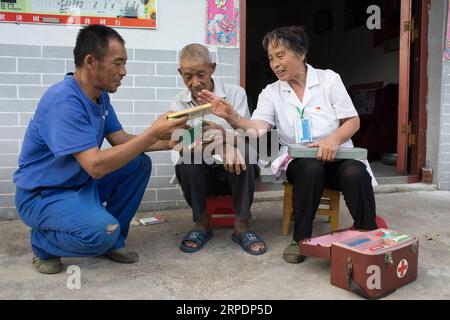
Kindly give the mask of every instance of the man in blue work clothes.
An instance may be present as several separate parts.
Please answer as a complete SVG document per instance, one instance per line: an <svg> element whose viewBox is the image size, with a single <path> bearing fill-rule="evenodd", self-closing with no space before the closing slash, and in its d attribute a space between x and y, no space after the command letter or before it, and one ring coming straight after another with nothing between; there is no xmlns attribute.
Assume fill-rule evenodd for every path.
<svg viewBox="0 0 450 320"><path fill-rule="evenodd" d="M139 257L137 253L124 248L129 229L129 225L141 201L151 173L151 160L144 152L169 149L176 144L169 139L174 130L186 127L186 117L178 120L168 120L166 114L160 117L140 135L136 136L126 133L117 118L107 94L116 92L126 74L127 55L122 37L112 28L99 25L92 25L81 29L78 35L74 52L76 70L74 74L69 74L60 82L49 88L40 101L26 132L19 160L19 168L14 175L14 181L17 187L16 196L16 207L21 218L31 229L31 243L34 254L33 263L38 272L49 274L58 273L64 268L59 257L84 257L104 255L114 261L124 263L135 263ZM112 147L105 150L99 150L105 137Z"/></svg>

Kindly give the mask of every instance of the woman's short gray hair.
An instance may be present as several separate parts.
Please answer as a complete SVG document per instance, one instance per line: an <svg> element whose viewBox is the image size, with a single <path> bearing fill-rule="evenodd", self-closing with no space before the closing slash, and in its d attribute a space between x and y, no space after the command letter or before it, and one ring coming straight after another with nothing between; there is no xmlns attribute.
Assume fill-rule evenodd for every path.
<svg viewBox="0 0 450 320"><path fill-rule="evenodd" d="M307 55L309 47L309 40L308 36L306 32L306 28L302 26L290 26L286 27L281 27L274 30L266 34L263 40L263 47L267 53L269 45L274 45L272 46L277 47L280 43L285 46L299 55Z"/></svg>

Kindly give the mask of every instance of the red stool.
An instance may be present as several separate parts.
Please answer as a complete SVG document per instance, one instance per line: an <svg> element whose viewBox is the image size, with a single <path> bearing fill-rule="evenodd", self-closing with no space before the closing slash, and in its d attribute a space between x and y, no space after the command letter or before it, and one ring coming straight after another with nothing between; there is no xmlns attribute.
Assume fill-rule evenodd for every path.
<svg viewBox="0 0 450 320"><path fill-rule="evenodd" d="M207 212L209 216L209 222L210 228L227 227L233 227L235 218L235 211L233 205L233 200L232 196L212 196L207 198Z"/></svg>

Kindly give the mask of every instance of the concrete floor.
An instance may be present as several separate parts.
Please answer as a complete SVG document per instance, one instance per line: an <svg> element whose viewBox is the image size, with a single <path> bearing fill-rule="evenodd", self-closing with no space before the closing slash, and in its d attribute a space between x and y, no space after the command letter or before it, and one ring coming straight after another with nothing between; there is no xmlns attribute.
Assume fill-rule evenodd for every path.
<svg viewBox="0 0 450 320"><path fill-rule="evenodd" d="M330 285L330 267L328 262L315 258L309 258L302 264L295 265L284 263L282 252L292 238L280 236L282 201L256 202L253 208L254 217L253 228L268 244L268 253L258 257L249 256L230 240L231 229L215 229L215 237L199 252L192 255L181 252L178 248L182 236L192 227L190 210L180 210L163 212L169 222L160 225L132 227L126 247L137 250L140 254L140 262L130 265L121 265L102 258L62 259L65 266L77 265L81 271L81 289L68 289L67 284L70 274L65 272L55 275L43 275L36 272L31 263L32 255L29 244L29 229L20 221L0 221L0 299L218 299L275 299L359 299L355 295ZM417 281L398 290L385 299L450 299L450 192L411 192L409 193L377 194L377 211L389 221L390 227L417 236L420 240L419 272ZM315 234L326 233L329 227L324 217L318 217L314 226ZM341 227L347 227L352 224L346 205L341 205Z"/></svg>

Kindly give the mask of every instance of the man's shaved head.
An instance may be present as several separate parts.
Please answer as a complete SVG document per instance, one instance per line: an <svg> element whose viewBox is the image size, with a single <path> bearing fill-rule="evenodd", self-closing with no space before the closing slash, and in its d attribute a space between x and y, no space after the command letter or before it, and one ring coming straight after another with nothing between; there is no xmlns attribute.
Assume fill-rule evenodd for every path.
<svg viewBox="0 0 450 320"><path fill-rule="evenodd" d="M213 62L210 55L209 51L205 46L198 44L191 44L186 46L181 50L180 55L180 62L186 59L195 60L199 60L204 61L204 62L209 64Z"/></svg>

